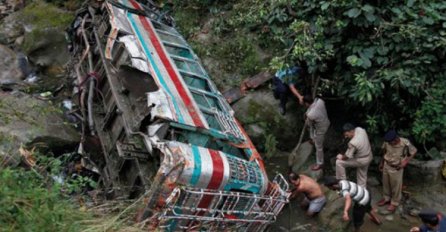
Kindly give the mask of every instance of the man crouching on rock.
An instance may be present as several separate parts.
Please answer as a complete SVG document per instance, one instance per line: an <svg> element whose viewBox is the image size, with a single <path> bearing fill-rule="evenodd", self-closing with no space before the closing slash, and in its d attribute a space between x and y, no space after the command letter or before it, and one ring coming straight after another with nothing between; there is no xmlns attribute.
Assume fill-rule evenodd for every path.
<svg viewBox="0 0 446 232"><path fill-rule="evenodd" d="M326 199L319 185L316 181L309 177L304 175L299 175L295 173L290 173L288 177L290 183L294 185L295 188L293 190L290 198L294 198L298 193L303 193L305 197L301 203L301 207L307 210L306 215L312 217L318 213L322 210L326 203Z"/></svg>
<svg viewBox="0 0 446 232"><path fill-rule="evenodd" d="M373 211L371 204L371 196L368 190L364 187L360 186L353 182L345 180L339 180L332 176L327 176L324 180L324 185L328 187L330 190L338 191L341 196L345 198L345 202L343 214L343 221L350 221L349 215L349 211L354 201L353 210L353 224L355 228L354 232L359 232L361 227L364 222L364 217L366 213L369 214L371 221L372 221L380 226L381 222L377 216Z"/></svg>

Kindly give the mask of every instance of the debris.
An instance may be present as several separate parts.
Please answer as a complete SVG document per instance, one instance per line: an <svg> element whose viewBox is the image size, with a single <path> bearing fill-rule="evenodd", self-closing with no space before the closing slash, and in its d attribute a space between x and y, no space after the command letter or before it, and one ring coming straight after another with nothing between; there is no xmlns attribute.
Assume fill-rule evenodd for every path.
<svg viewBox="0 0 446 232"><path fill-rule="evenodd" d="M236 87L224 92L223 95L228 102L230 104L231 104L242 98L246 95L246 91L250 89L255 89L264 84L264 83L268 81L272 78L272 74L268 72L260 72L254 76L243 81L240 87Z"/></svg>
<svg viewBox="0 0 446 232"><path fill-rule="evenodd" d="M27 166L32 168L33 167L36 165L36 159L34 155L33 156L35 148L34 146L31 150L28 150L22 147L20 147L19 150L20 155L24 158L23 159L24 162Z"/></svg>
<svg viewBox="0 0 446 232"><path fill-rule="evenodd" d="M44 98L47 98L51 96L53 94L49 91L41 93L40 92L40 96Z"/></svg>
<svg viewBox="0 0 446 232"><path fill-rule="evenodd" d="M72 110L73 106L73 102L71 100L67 99L65 99L64 101L63 99L62 105L63 103L63 107L70 111Z"/></svg>

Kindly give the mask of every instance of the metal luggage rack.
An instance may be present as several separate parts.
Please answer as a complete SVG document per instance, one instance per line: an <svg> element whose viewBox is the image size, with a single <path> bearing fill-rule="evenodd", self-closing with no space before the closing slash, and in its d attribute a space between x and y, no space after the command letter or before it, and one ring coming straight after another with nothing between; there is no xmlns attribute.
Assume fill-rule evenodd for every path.
<svg viewBox="0 0 446 232"><path fill-rule="evenodd" d="M223 191L204 189L184 188L176 187L166 202L166 206L163 212L159 218L160 228L171 231L180 230L192 230L197 229L211 231L219 229L233 229L247 231L262 231L270 224L275 221L277 216L285 205L289 200L288 185L283 176L279 174L274 179L269 190L265 195L261 195L229 191Z"/></svg>

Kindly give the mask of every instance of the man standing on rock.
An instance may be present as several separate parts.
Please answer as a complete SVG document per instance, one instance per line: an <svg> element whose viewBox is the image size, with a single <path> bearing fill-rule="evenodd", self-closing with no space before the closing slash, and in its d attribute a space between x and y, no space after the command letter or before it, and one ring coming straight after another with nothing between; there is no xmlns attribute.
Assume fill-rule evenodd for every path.
<svg viewBox="0 0 446 232"><path fill-rule="evenodd" d="M370 220L379 225L382 223L377 216L373 211L371 204L371 196L369 192L366 188L360 186L353 182L345 180L339 180L333 176L329 176L324 178L324 185L333 190L338 191L340 196L344 197L345 201L343 213L343 221L350 221L349 210L351 207L353 201L354 203L352 217L353 215L353 223L355 230L355 232L359 232L361 227L364 222L364 217L366 213L370 215Z"/></svg>
<svg viewBox="0 0 446 232"><path fill-rule="evenodd" d="M325 105L325 103L322 99L318 98L313 99L312 95L305 95L303 100L306 107L308 108L305 115L308 120L309 124L310 137L315 145L316 151L316 164L310 168L314 171L321 169L324 163L324 153L323 148L325 135L330 125L330 121L329 121Z"/></svg>
<svg viewBox="0 0 446 232"><path fill-rule="evenodd" d="M302 74L302 70L299 66L295 66L290 68L282 70L277 71L273 77L274 91L274 96L276 99L280 99L280 107L279 109L281 114L284 115L286 114L286 104L288 100L290 93L292 93L298 98L299 104L303 105L303 98L302 94L298 91L296 87L295 87L298 80L299 74Z"/></svg>
<svg viewBox="0 0 446 232"><path fill-rule="evenodd" d="M295 189L293 190L290 198L296 197L297 193L302 193L306 196L300 205L307 210L307 216L311 217L318 213L322 210L326 203L326 199L323 193L321 188L317 182L311 178L305 175L299 175L293 172L288 175L290 183L294 185Z"/></svg>
<svg viewBox="0 0 446 232"><path fill-rule="evenodd" d="M369 165L373 158L371 147L366 131L360 127L354 127L351 123L346 123L343 127L344 137L350 139L348 144L348 148L345 154L338 154L336 162L336 178L342 180L346 180L346 174L345 167L357 167L357 182L359 186L366 187L367 181L367 174Z"/></svg>
<svg viewBox="0 0 446 232"><path fill-rule="evenodd" d="M402 196L403 171L411 159L415 156L417 149L412 145L408 139L399 137L395 130L390 130L385 134L384 139L385 141L382 146L384 156L379 167L383 174L383 198L378 202L378 206L383 206L387 204L391 204L386 208L390 212L394 212L399 204Z"/></svg>

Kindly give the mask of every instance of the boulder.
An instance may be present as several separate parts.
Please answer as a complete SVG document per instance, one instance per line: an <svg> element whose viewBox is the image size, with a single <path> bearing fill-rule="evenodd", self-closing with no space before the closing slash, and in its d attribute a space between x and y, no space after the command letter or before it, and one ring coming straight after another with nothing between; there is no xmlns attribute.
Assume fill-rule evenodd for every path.
<svg viewBox="0 0 446 232"><path fill-rule="evenodd" d="M63 116L61 110L57 108L48 102L36 99L27 95L20 93L11 94L0 92L0 163L5 162L11 165L16 165L20 160L18 149L22 146L30 148L35 147L40 149L44 152L49 151L56 153L61 153L72 150L78 144L80 139L77 131L71 126L63 120Z"/></svg>
<svg viewBox="0 0 446 232"><path fill-rule="evenodd" d="M279 101L274 98L271 90L265 88L250 92L243 98L232 105L235 112L235 115L245 128L250 128L250 125L255 125L253 130L248 130L248 134L252 136L252 140L259 150L264 150L265 138L270 134L274 136L278 143L277 148L284 151L291 151L296 145L298 143L299 135L303 125L303 115L305 111L304 107L298 105L295 100L291 97L287 106L287 114L283 116L279 112ZM264 131L261 135L259 132L260 128Z"/></svg>
<svg viewBox="0 0 446 232"><path fill-rule="evenodd" d="M9 14L22 8L25 4L25 0L5 0L0 2L0 19Z"/></svg>
<svg viewBox="0 0 446 232"><path fill-rule="evenodd" d="M313 153L314 147L311 143L307 142L303 142L298 148L297 145L289 155L288 164L288 165L292 167L293 172L297 173L301 173L303 169L304 169L309 165L305 165L312 162L314 163L313 157L309 156Z"/></svg>
<svg viewBox="0 0 446 232"><path fill-rule="evenodd" d="M0 57L2 57L0 60L0 87L4 87L7 86L7 87L18 84L20 82L24 79L24 74L21 70L19 66L19 64L16 53L12 50L6 46L2 45L0 45Z"/></svg>
<svg viewBox="0 0 446 232"><path fill-rule="evenodd" d="M342 221L342 214L345 200L337 194L337 192L329 190L323 187L324 193L327 199L327 202L323 210L320 212L319 217L321 224L326 226L330 228L334 231L346 231L350 223Z"/></svg>
<svg viewBox="0 0 446 232"><path fill-rule="evenodd" d="M412 181L416 181L420 183L429 183L433 184L437 182L442 181L442 170L445 160L445 159L422 161L416 159L412 159L408 166L406 167L405 172L405 177Z"/></svg>

